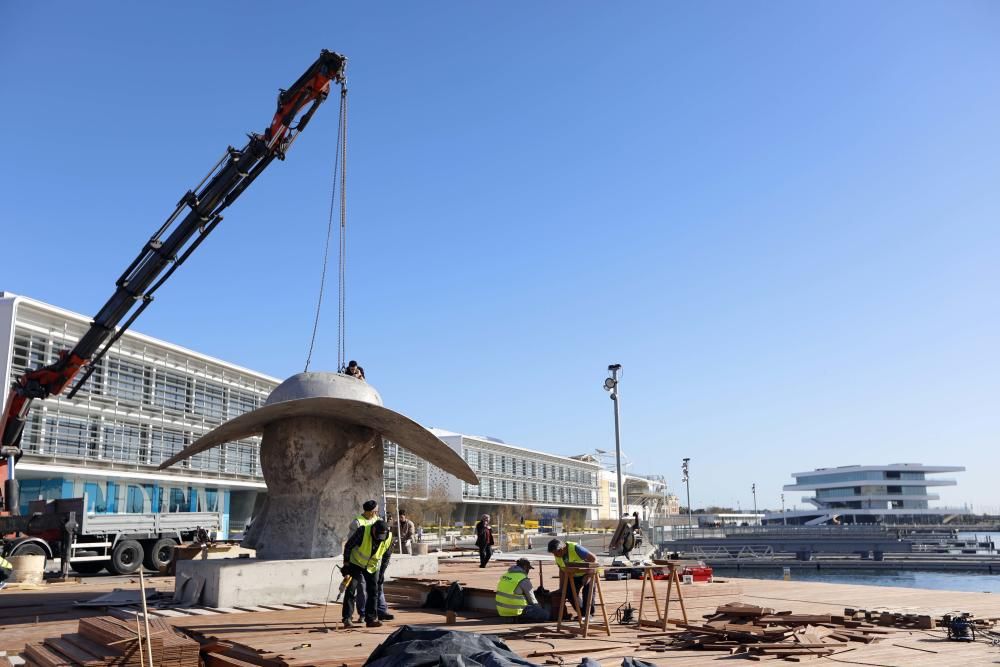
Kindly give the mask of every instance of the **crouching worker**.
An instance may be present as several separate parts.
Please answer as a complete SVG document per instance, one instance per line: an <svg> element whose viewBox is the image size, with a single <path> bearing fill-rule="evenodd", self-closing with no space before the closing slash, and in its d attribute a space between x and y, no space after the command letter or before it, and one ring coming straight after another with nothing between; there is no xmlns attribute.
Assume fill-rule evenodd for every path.
<svg viewBox="0 0 1000 667"><path fill-rule="evenodd" d="M518 560L499 580L496 591L496 606L499 616L521 622L549 621L549 612L538 604L527 572L534 568L527 559L523 558Z"/></svg>
<svg viewBox="0 0 1000 667"><path fill-rule="evenodd" d="M356 595L359 587L364 586L366 594L365 607L363 611L367 627L380 627L381 623L377 616L377 607L384 581L384 576L391 554L392 535L385 520L379 519L371 524L359 526L345 544L343 556L344 562L343 572L345 576L352 576L352 581L346 591L342 614L344 627L351 627Z"/></svg>
<svg viewBox="0 0 1000 667"><path fill-rule="evenodd" d="M595 570L588 572L578 569L587 567L597 562L596 556L582 546L574 542L552 539L548 544L548 552L552 554L559 569L560 577L560 591L566 583L566 577L572 573L574 587L580 596L579 600L573 600L567 595L567 602L571 602L575 611L580 617L584 615L582 611L588 598L590 598L589 616L594 616L596 603L592 596L593 577L599 574L600 570ZM568 571L566 567L577 568Z"/></svg>

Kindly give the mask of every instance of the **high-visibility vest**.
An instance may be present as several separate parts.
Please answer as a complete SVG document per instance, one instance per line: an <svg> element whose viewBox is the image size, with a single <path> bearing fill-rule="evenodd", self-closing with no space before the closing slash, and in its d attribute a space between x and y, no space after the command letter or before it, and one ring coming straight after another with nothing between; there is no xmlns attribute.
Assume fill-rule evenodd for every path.
<svg viewBox="0 0 1000 667"><path fill-rule="evenodd" d="M579 564L584 564L587 562L577 553L577 544L573 542L566 542L567 551L566 558L555 556L555 561L559 568L564 570L567 565L567 560L569 565L575 566Z"/></svg>
<svg viewBox="0 0 1000 667"><path fill-rule="evenodd" d="M515 617L521 615L528 602L524 596L516 591L518 586L528 576L522 572L508 572L501 576L496 589L495 601L498 615L502 617Z"/></svg>
<svg viewBox="0 0 1000 667"><path fill-rule="evenodd" d="M5 569L12 570L13 566L11 563L1 556L0 557L0 569Z"/></svg>
<svg viewBox="0 0 1000 667"><path fill-rule="evenodd" d="M369 526L373 524L378 520L377 514L371 518L366 518L363 514L357 516L355 520L357 521L360 527Z"/></svg>
<svg viewBox="0 0 1000 667"><path fill-rule="evenodd" d="M361 545L353 548L350 557L350 562L366 570L370 573L374 574L382 558L391 546L393 538L391 531L388 534L387 538L382 542L374 546L373 551L372 528L372 524L364 525L364 536Z"/></svg>

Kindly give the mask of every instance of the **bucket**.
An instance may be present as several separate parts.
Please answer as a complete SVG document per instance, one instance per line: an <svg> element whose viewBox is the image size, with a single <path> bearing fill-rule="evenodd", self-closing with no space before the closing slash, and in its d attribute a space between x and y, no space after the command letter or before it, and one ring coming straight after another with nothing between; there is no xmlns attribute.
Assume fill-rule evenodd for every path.
<svg viewBox="0 0 1000 667"><path fill-rule="evenodd" d="M13 571L9 581L13 583L42 584L45 567L46 557L43 555L23 555L21 556L13 556L8 559L13 567Z"/></svg>
<svg viewBox="0 0 1000 667"><path fill-rule="evenodd" d="M411 544L412 548L412 555L428 555L428 543L420 542L415 542Z"/></svg>

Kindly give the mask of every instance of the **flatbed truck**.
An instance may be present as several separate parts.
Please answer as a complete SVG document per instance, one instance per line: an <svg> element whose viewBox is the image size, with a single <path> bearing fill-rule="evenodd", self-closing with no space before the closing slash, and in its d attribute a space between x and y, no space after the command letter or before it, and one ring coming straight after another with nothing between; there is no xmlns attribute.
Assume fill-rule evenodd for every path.
<svg viewBox="0 0 1000 667"><path fill-rule="evenodd" d="M143 566L156 572L170 561L172 549L181 543L194 540L200 530L209 533L220 530L221 514L212 512L186 512L99 514L86 512L87 501L85 497L32 502L26 515L0 516L0 533L3 537L2 552L4 556L42 555L49 559L61 558L63 577L67 576L69 569L82 574L97 573L104 569L116 574L131 574Z"/></svg>

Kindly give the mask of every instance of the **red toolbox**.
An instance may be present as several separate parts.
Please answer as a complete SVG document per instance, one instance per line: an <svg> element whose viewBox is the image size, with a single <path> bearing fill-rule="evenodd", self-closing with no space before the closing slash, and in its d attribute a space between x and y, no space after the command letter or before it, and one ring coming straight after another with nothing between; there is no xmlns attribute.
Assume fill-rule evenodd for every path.
<svg viewBox="0 0 1000 667"><path fill-rule="evenodd" d="M685 566L681 573L682 582L685 575L691 575L693 582L711 582L713 578L713 569L709 566L702 564L701 565L689 566Z"/></svg>

